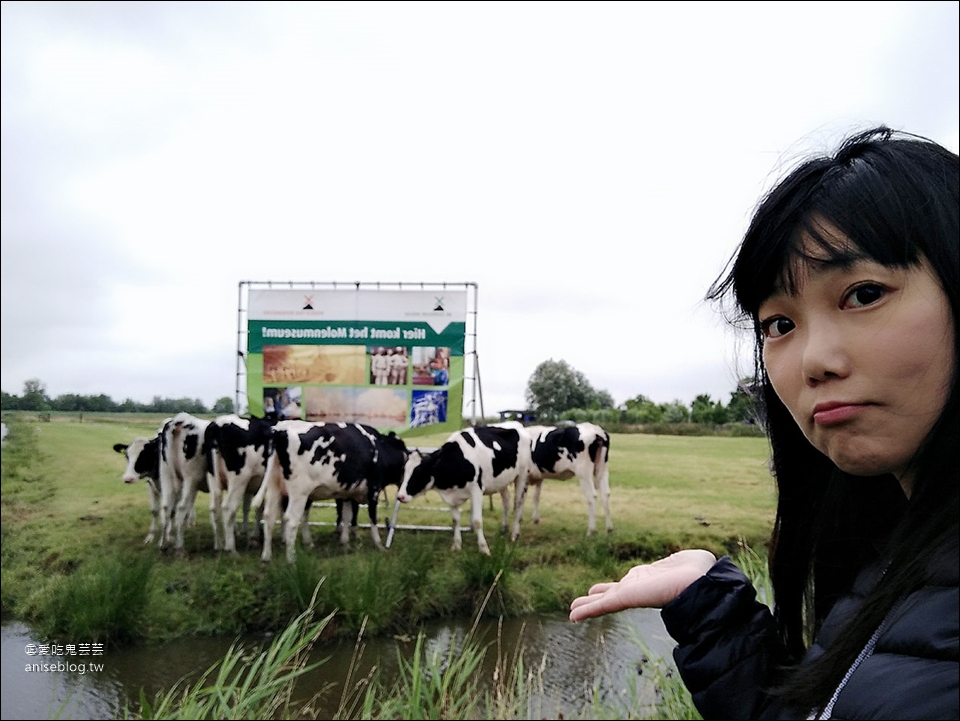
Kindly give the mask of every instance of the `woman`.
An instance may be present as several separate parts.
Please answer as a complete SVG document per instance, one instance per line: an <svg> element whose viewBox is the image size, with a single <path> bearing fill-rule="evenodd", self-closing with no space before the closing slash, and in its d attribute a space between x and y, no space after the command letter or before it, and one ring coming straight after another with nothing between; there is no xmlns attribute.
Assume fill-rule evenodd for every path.
<svg viewBox="0 0 960 721"><path fill-rule="evenodd" d="M810 159L791 172L760 203L727 275L712 287L707 298L720 302L732 296L741 318L748 320L756 335L756 363L778 494L777 513L769 550L775 612L757 601L753 587L731 561L702 550L687 550L632 570L618 583L599 583L571 604L570 620L577 621L630 607L659 607L668 632L679 642L673 656L703 718L958 718L958 535L958 478L958 330L960 191L958 156L923 138L879 127L848 138L833 156Z"/></svg>

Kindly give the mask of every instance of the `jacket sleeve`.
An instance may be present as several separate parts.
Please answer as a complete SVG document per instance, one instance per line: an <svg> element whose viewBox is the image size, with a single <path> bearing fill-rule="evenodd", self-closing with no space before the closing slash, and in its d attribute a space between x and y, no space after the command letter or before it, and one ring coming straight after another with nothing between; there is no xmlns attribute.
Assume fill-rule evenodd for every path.
<svg viewBox="0 0 960 721"><path fill-rule="evenodd" d="M662 616L666 629L678 644L673 653L680 675L691 693L694 703L704 719L733 719L776 718L781 711L763 689L779 655L773 618L768 607L756 599L756 591L741 570L727 557L722 557L709 571L663 608Z"/></svg>

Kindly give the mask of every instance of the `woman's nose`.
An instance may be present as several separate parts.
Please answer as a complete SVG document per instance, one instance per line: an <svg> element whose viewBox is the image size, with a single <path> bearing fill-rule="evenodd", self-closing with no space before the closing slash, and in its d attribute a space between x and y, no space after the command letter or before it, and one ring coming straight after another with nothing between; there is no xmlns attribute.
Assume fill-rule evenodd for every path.
<svg viewBox="0 0 960 721"><path fill-rule="evenodd" d="M812 325L807 330L804 347L801 371L807 385L815 385L833 378L842 378L849 374L850 362L846 350L849 340L841 328L836 325L824 322Z"/></svg>

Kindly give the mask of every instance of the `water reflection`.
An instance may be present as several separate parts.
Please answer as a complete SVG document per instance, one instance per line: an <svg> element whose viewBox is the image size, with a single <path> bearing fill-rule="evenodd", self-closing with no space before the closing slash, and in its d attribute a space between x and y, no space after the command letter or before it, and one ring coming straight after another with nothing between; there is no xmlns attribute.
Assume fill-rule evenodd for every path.
<svg viewBox="0 0 960 721"><path fill-rule="evenodd" d="M526 672L539 672L542 684L532 700L531 715L538 717L578 716L588 700L598 698L616 708L633 683L641 687L645 680L637 674L642 653L638 639L656 656L668 657L673 644L667 636L657 611L637 609L574 625L563 614L530 616L521 619L481 620L474 634L481 646L487 648L481 673L483 687L491 690L498 654L512 665L521 655ZM109 650L101 657L42 657L25 653L26 645L34 641L25 625L11 622L2 627L2 717L25 719L69 718L78 719L117 718L125 707L137 708L141 688L149 700L187 675L192 681L223 657L233 640L201 638L181 639L159 647ZM295 708L323 692L315 708L320 718L331 718L352 690L343 686L348 677L353 684L367 676L375 665L379 670L381 683L389 689L398 674L398 657L412 658L415 645L414 638L364 637L359 647L355 640L317 643L310 661L325 660L318 670L298 684L294 698ZM437 622L424 627L424 652L446 655L452 645L456 654L473 621ZM84 669L42 672L26 671L28 664L87 663ZM244 646L252 651L271 640L262 636L243 639ZM90 670L90 662L103 663L103 670Z"/></svg>

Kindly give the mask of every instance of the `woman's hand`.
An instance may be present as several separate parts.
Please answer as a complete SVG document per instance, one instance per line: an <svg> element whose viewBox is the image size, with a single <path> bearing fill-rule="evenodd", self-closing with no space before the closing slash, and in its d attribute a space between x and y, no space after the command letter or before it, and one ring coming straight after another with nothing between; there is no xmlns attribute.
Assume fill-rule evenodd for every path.
<svg viewBox="0 0 960 721"><path fill-rule="evenodd" d="M588 595L576 598L571 604L570 620L574 622L630 608L640 607L661 608L674 599L693 582L705 574L716 561L714 554L708 551L691 549L678 552L651 564L634 566L619 582L597 583L589 589Z"/></svg>

